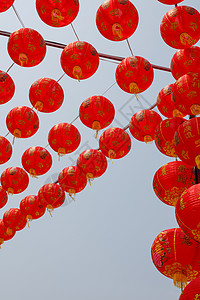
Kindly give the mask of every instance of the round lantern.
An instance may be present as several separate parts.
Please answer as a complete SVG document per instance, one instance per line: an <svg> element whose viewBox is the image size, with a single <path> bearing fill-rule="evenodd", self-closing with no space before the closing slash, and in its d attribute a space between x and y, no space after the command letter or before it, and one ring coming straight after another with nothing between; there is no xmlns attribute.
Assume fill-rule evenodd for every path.
<svg viewBox="0 0 200 300"><path fill-rule="evenodd" d="M6 190L1 187L3 186L0 186L0 208L4 207L6 204L8 200L7 192L5 191Z"/></svg>
<svg viewBox="0 0 200 300"><path fill-rule="evenodd" d="M34 177L45 174L46 173L49 171L52 165L52 158L50 154L45 148L38 146L34 147L31 147L24 152L22 156L22 163L23 167L28 173Z"/></svg>
<svg viewBox="0 0 200 300"><path fill-rule="evenodd" d="M133 57L128 57L123 60L122 61L117 67L115 75L117 83L122 90L128 93L135 94L141 93L142 92L149 88L153 81L154 76L154 72L151 64L145 59L141 57L137 56Z"/></svg>
<svg viewBox="0 0 200 300"><path fill-rule="evenodd" d="M26 218L26 219L28 222L34 220L32 219L37 219L43 216L46 210L46 205L41 204L39 201L39 200L38 196L32 195L30 195L21 200L20 205L20 209L22 213Z"/></svg>
<svg viewBox="0 0 200 300"><path fill-rule="evenodd" d="M154 111L150 110L141 110L132 116L131 120L129 124L129 129L134 138L138 140L146 143L150 142L154 140L154 135L156 127L157 127L162 120L162 119L159 114Z"/></svg>
<svg viewBox="0 0 200 300"><path fill-rule="evenodd" d="M197 43L200 38L200 16L199 12L195 9L191 7L187 6L178 6L180 7L175 7L166 13L161 23L160 28L161 35L166 44L174 48L179 49L188 48Z"/></svg>
<svg viewBox="0 0 200 300"><path fill-rule="evenodd" d="M93 149L88 149L80 154L77 160L77 166L82 172L86 174L86 176L90 183L90 180L101 176L102 175L103 175L107 168L107 160L103 153L99 150Z"/></svg>
<svg viewBox="0 0 200 300"><path fill-rule="evenodd" d="M200 74L198 73L189 73L182 76L177 80L173 86L173 91L174 99L173 97L174 104L182 113L192 115L196 115L200 114Z"/></svg>
<svg viewBox="0 0 200 300"><path fill-rule="evenodd" d="M114 119L115 111L113 104L106 98L102 96L93 96L91 97L90 97L84 101L82 103L79 109L79 116L81 121L84 125L97 131L97 134L99 130L104 128L110 125Z"/></svg>
<svg viewBox="0 0 200 300"><path fill-rule="evenodd" d="M6 103L11 100L14 94L15 90L15 85L12 79L8 73L1 71L0 72L0 104L2 104Z"/></svg>
<svg viewBox="0 0 200 300"><path fill-rule="evenodd" d="M178 79L189 72L198 73L200 73L200 48L196 46L192 46L192 47L185 49L179 49L173 56L171 62L171 71L173 76L176 80Z"/></svg>
<svg viewBox="0 0 200 300"><path fill-rule="evenodd" d="M157 0L160 2L164 4L171 5L179 3L183 1L184 0Z"/></svg>
<svg viewBox="0 0 200 300"><path fill-rule="evenodd" d="M1 184L4 190L11 194L17 194L23 192L28 186L29 182L29 178L27 174L22 168L16 167L9 167L11 168L7 168L1 175Z"/></svg>
<svg viewBox="0 0 200 300"><path fill-rule="evenodd" d="M35 134L39 128L39 119L37 115L31 108L24 106L19 106L14 108L8 113L8 114L6 118L6 123L7 127L11 134L18 138L28 138Z"/></svg>
<svg viewBox="0 0 200 300"><path fill-rule="evenodd" d="M64 93L62 88L58 82L52 79L48 78L41 78L34 82L31 86L29 92L29 97L30 101L34 108L41 112L48 113L54 112L60 108L63 102L64 98Z"/></svg>
<svg viewBox="0 0 200 300"><path fill-rule="evenodd" d="M179 158L186 163L193 166L198 166L196 167L200 168L200 153L199 149L200 143L200 135L199 131L200 125L200 118L196 117L198 118L193 118L184 122L181 126L179 126L175 133L174 140L175 151Z"/></svg>
<svg viewBox="0 0 200 300"><path fill-rule="evenodd" d="M8 229L5 225L2 218L1 220L0 218L0 247L1 249L1 245L5 242L3 241L7 241L13 238L16 232L17 231L12 230L12 233L10 230L8 235L7 230Z"/></svg>
<svg viewBox="0 0 200 300"><path fill-rule="evenodd" d="M194 169L192 166L188 165L183 162L179 161L174 161L166 164L157 170L154 176L153 181L153 187L154 191L158 198L166 204L168 205L175 206L177 201L180 197L181 195L184 191L195 183L194 173Z"/></svg>
<svg viewBox="0 0 200 300"><path fill-rule="evenodd" d="M37 65L44 59L46 52L46 45L44 40L40 34L36 31L32 29L28 28L21 28L10 35L8 42L8 52L12 60L17 64L23 67L32 67Z"/></svg>
<svg viewBox="0 0 200 300"><path fill-rule="evenodd" d="M115 41L121 41L126 39L130 37L135 31L138 25L139 19L138 13L134 5L128 0L108 0L103 3L99 8L96 15L96 24L99 31L104 37L110 40Z"/></svg>
<svg viewBox="0 0 200 300"><path fill-rule="evenodd" d="M61 0L57 1L53 0L36 0L36 8L39 15L42 21L48 25L55 27L62 27L67 25L71 23L76 17L79 11L79 0Z"/></svg>
<svg viewBox="0 0 200 300"><path fill-rule="evenodd" d="M69 76L74 79L77 79L78 81L89 78L90 77L95 73L99 65L99 56L95 48L90 44L86 42L77 41L71 43L66 46L62 52L60 61L64 72Z"/></svg>
<svg viewBox="0 0 200 300"><path fill-rule="evenodd" d="M81 139L80 133L74 125L67 123L59 123L51 128L50 132L49 130L48 140L50 147L61 156L74 151L77 149L80 143Z"/></svg>
<svg viewBox="0 0 200 300"><path fill-rule="evenodd" d="M0 136L0 164L3 164L7 162L10 158L12 154L12 147L9 141L4 137Z"/></svg>
<svg viewBox="0 0 200 300"><path fill-rule="evenodd" d="M185 288L181 294L180 298L178 299L181 300L199 300L200 298L200 277L199 277L195 279L190 282Z"/></svg>
<svg viewBox="0 0 200 300"><path fill-rule="evenodd" d="M173 228L161 232L156 238L153 243L151 250L151 254L153 262L158 271L164 275L168 277L173 279L174 285L179 288L187 286L187 281L190 281L200 276L200 267L199 263L200 257L200 244L193 240L189 237L179 228Z"/></svg>
<svg viewBox="0 0 200 300"><path fill-rule="evenodd" d="M177 109L174 104L173 85L174 84L169 84L171 85L168 85L159 92L157 99L157 107L161 114L168 118L177 117L183 117L187 114L184 114Z"/></svg>
<svg viewBox="0 0 200 300"><path fill-rule="evenodd" d="M13 4L15 0L1 0L0 5L0 13L3 12L7 11Z"/></svg>
<svg viewBox="0 0 200 300"><path fill-rule="evenodd" d="M200 193L200 184L196 184L185 190L177 202L176 207L176 218L179 225L186 234L195 240L199 242L200 242L200 205L199 201Z"/></svg>
<svg viewBox="0 0 200 300"><path fill-rule="evenodd" d="M70 197L74 200L74 197L73 197L76 193L80 192L86 187L87 183L87 179L85 173L84 173L76 166L71 166L63 169L60 173L58 179L59 184L64 191L68 192Z"/></svg>
<svg viewBox="0 0 200 300"><path fill-rule="evenodd" d="M65 199L65 194L63 190L58 184L53 183L49 184L46 184L39 189L38 194L39 203L46 206L47 210L51 213L54 209L59 207L64 203Z"/></svg>
<svg viewBox="0 0 200 300"><path fill-rule="evenodd" d="M165 155L172 157L176 157L177 155L175 149L174 143L173 141L175 132L182 123L185 122L185 119L178 117L173 117L175 118L170 118L162 121L158 126L155 131L155 144L159 151Z"/></svg>
<svg viewBox="0 0 200 300"><path fill-rule="evenodd" d="M123 157L128 154L131 148L131 140L129 135L123 129L114 127L108 129L104 131L100 137L99 142L100 149L104 155L108 157L112 160L113 159L118 159Z"/></svg>
<svg viewBox="0 0 200 300"><path fill-rule="evenodd" d="M5 225L7 228L6 232L8 235L12 235L13 233L13 232L22 230L26 225L27 221L26 222L26 217L22 214L21 210L17 208L11 208L11 209L5 212L3 216L3 221Z"/></svg>

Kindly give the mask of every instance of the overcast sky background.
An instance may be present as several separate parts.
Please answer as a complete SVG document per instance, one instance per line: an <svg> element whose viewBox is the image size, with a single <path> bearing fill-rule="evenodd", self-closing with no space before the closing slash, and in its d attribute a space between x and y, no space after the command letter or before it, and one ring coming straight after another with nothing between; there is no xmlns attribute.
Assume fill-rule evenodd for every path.
<svg viewBox="0 0 200 300"><path fill-rule="evenodd" d="M64 206L54 211L52 219L47 212L41 219L32 222L30 226L17 233L14 238L4 244L0 253L0 279L1 297L6 300L17 299L32 299L109 300L133 299L142 300L161 300L178 299L180 292L169 279L158 272L151 261L150 249L155 237L163 230L177 226L173 208L162 203L153 192L152 183L153 177L158 168L164 164L173 160L159 152L153 143L147 145L132 139L132 149L124 159L114 160L113 166L109 161L106 173L77 195L75 204L67 197ZM60 82L65 94L64 103L58 111L50 114L39 113L40 129L34 136L28 139L16 139L12 157L9 162L0 166L0 173L10 166L21 166L21 156L26 149L32 146L46 146L48 133L52 126L61 122L71 122L78 114L79 107L83 100L93 95L100 95L115 82L116 63L101 61L97 72L90 78L79 83L66 75ZM163 5L156 0L132 0L139 13L139 26L130 41L134 54L146 58L153 64L169 67L172 56L176 51L165 44L160 35L159 27L164 14L174 6ZM22 68L15 64L9 73L16 85L16 91L12 100L1 106L1 128L0 135L5 136L8 132L5 122L7 113L16 106L22 105L31 106L28 96L30 86L37 79L47 77L57 80L63 73L60 63L61 49L47 47L46 57L40 65L32 68ZM142 94L139 102L131 95L124 92L116 85L104 95L115 105L116 116L112 126L125 127L134 113L155 103L159 90L175 81L170 73L155 70L155 77L152 86ZM126 57L131 55L126 42L112 42L105 39L98 31L95 23L96 11L103 1L99 0L80 0L80 11L73 24L81 40L91 43L99 52ZM98 141L94 137L93 131L81 124L80 120L76 120L74 124L79 130L82 137L81 143L77 151L58 160L57 154L48 146L47 150L53 155L53 165L49 172L38 179L30 178L29 187L22 194L10 196L7 204L1 211L1 215L12 207L18 207L21 200L28 195L36 195L41 185L54 181L63 168L74 164L79 154L88 148L98 148ZM76 40L71 27L54 28L42 23L36 11L34 0L16 0L14 4L26 27L32 28L40 32L44 39L67 44ZM12 32L22 27L21 26L11 7L7 12L0 14L0 30ZM7 37L0 37L0 69L6 71L12 62L7 52ZM192 6L200 11L200 0L186 0L181 4ZM6 137L12 142L12 135Z"/></svg>

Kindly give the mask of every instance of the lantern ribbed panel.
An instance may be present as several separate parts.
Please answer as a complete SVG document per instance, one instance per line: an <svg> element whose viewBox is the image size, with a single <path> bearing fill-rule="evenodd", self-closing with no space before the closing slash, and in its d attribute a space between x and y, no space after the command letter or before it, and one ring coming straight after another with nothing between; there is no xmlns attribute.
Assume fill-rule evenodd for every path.
<svg viewBox="0 0 200 300"><path fill-rule="evenodd" d="M5 163L11 158L12 154L12 147L9 141L4 137L0 136L0 164L4 164Z"/></svg>
<svg viewBox="0 0 200 300"><path fill-rule="evenodd" d="M1 184L4 189L9 193L13 194L17 194L23 192L28 186L29 182L29 178L27 174L22 168L16 167L9 167L11 168L7 168L1 175Z"/></svg>
<svg viewBox="0 0 200 300"><path fill-rule="evenodd" d="M0 245L1 245L5 242L3 241L7 241L13 238L16 232L15 230L9 231L9 235L7 232L8 227L6 226L5 225L2 218L1 220L0 218Z"/></svg>
<svg viewBox="0 0 200 300"><path fill-rule="evenodd" d="M1 0L0 3L0 13L3 12L7 11L13 4L15 0Z"/></svg>
<svg viewBox="0 0 200 300"><path fill-rule="evenodd" d="M5 71L0 71L0 104L4 104L11 100L14 95L15 91L15 86L14 82L8 73L4 72Z"/></svg>
<svg viewBox="0 0 200 300"><path fill-rule="evenodd" d="M4 207L6 204L8 200L8 196L6 191L4 191L6 190L1 187L3 186L0 186L0 208Z"/></svg>
<svg viewBox="0 0 200 300"><path fill-rule="evenodd" d="M185 288L181 294L180 298L178 299L181 300L199 300L200 298L200 277L199 277L195 279L190 282Z"/></svg>
<svg viewBox="0 0 200 300"><path fill-rule="evenodd" d="M38 219L39 218L43 216L46 210L46 205L42 205L39 201L39 200L38 196L32 195L28 195L30 196L26 196L25 198L21 200L20 205L20 209L22 213L26 218L26 220Z"/></svg>
<svg viewBox="0 0 200 300"><path fill-rule="evenodd" d="M26 225L26 218L22 213L20 209L16 208L12 208L10 209L4 213L3 218L4 225L8 227L7 233L12 235L12 231L19 231L23 229Z"/></svg>
<svg viewBox="0 0 200 300"><path fill-rule="evenodd" d="M39 189L38 194L39 201L42 205L46 205L47 206L47 210L48 208L51 210L59 207L64 203L65 199L65 194L61 187L57 184L53 183L49 184L46 184Z"/></svg>

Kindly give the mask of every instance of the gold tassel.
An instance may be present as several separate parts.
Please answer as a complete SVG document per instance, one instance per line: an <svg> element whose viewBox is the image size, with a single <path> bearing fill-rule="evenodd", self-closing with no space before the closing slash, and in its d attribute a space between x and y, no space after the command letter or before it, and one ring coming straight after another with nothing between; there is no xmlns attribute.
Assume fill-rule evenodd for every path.
<svg viewBox="0 0 200 300"><path fill-rule="evenodd" d="M187 276L181 272L179 271L180 272L176 272L173 276L173 280L174 286L177 286L175 287L182 289L180 288L185 288L187 284Z"/></svg>
<svg viewBox="0 0 200 300"><path fill-rule="evenodd" d="M49 213L51 217L53 217L52 213L54 209L52 205L48 204L47 206L47 210Z"/></svg>

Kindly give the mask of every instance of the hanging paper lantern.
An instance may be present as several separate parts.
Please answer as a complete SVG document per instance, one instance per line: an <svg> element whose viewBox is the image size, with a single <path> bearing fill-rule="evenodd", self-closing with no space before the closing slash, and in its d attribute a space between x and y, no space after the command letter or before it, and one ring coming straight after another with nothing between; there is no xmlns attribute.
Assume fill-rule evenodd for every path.
<svg viewBox="0 0 200 300"><path fill-rule="evenodd" d="M14 95L15 89L15 85L12 79L9 75L9 74L3 71L0 71L0 104L2 104L6 103L11 100Z"/></svg>
<svg viewBox="0 0 200 300"><path fill-rule="evenodd" d="M15 0L1 0L0 3L0 13L3 12L7 11L13 4Z"/></svg>
<svg viewBox="0 0 200 300"><path fill-rule="evenodd" d="M129 124L129 129L134 138L138 140L146 143L150 142L154 140L154 135L156 127L157 127L162 120L162 119L159 114L154 111L150 110L141 110L132 116L131 120Z"/></svg>
<svg viewBox="0 0 200 300"><path fill-rule="evenodd" d="M5 225L2 218L1 220L0 218L0 247L1 249L1 245L5 242L3 241L7 241L13 238L16 232L17 231L12 230L12 233L10 230L8 235L7 230L8 229Z"/></svg>
<svg viewBox="0 0 200 300"><path fill-rule="evenodd" d="M41 78L34 82L31 86L29 92L29 99L34 108L41 112L48 113L54 112L60 108L63 102L64 98L64 93L62 88L58 82L52 79L48 78Z"/></svg>
<svg viewBox="0 0 200 300"><path fill-rule="evenodd" d="M180 298L178 299L181 300L199 300L200 298L200 277L199 277L195 279L190 282L185 288L181 294Z"/></svg>
<svg viewBox="0 0 200 300"><path fill-rule="evenodd" d="M153 243L151 250L151 254L153 262L155 266L159 272L168 277L173 279L174 285L179 288L183 287L183 288L187 285L187 281L190 281L200 276L200 267L199 263L200 257L200 244L193 240L189 237L179 228L173 228L161 232L156 238Z"/></svg>
<svg viewBox="0 0 200 300"><path fill-rule="evenodd" d="M47 210L51 213L54 209L59 207L64 203L65 199L65 194L63 190L58 184L53 183L49 184L46 184L39 189L38 194L39 203L46 206Z"/></svg>
<svg viewBox="0 0 200 300"><path fill-rule="evenodd" d="M45 174L46 173L49 171L52 165L52 158L50 154L45 148L38 146L34 147L31 147L29 148L23 153L22 158L22 163L23 167L28 173L34 177Z"/></svg>
<svg viewBox="0 0 200 300"><path fill-rule="evenodd" d="M48 25L55 27L62 27L67 25L73 22L73 21L76 17L79 11L79 0L61 0L57 1L53 0L36 0L36 8L39 15L42 21Z"/></svg>
<svg viewBox="0 0 200 300"><path fill-rule="evenodd" d="M6 190L1 187L3 186L0 186L0 208L4 207L6 204L8 200L7 192L5 191Z"/></svg>
<svg viewBox="0 0 200 300"><path fill-rule="evenodd" d="M180 159L186 163L187 164L200 168L200 153L199 149L200 143L200 135L199 131L200 125L200 118L192 118L192 119L185 121L181 126L180 125L176 131L174 138L174 144L176 153Z"/></svg>
<svg viewBox="0 0 200 300"><path fill-rule="evenodd" d="M1 175L1 184L4 190L11 194L17 194L23 192L28 186L29 182L29 178L27 174L22 168L16 167L9 167L11 168L7 168Z"/></svg>
<svg viewBox="0 0 200 300"><path fill-rule="evenodd" d="M63 69L64 72L69 76L74 79L77 79L78 81L89 78L90 77L95 73L99 65L99 56L95 48L90 44L86 42L77 41L71 43L66 46L62 52L61 57L61 65Z"/></svg>
<svg viewBox="0 0 200 300"><path fill-rule="evenodd" d="M12 147L9 141L4 137L0 136L0 164L3 164L7 162L10 158L12 154Z"/></svg>
<svg viewBox="0 0 200 300"><path fill-rule="evenodd" d="M115 110L113 104L106 98L102 96L93 96L91 97L90 97L84 101L82 103L79 109L79 116L81 121L84 125L97 131L97 134L99 130L104 128L110 125L112 122L114 118L115 114Z"/></svg>
<svg viewBox="0 0 200 300"><path fill-rule="evenodd" d="M200 242L200 205L199 201L200 193L200 184L196 184L185 190L177 202L176 207L175 214L176 212L176 218L179 225L185 233L193 239L199 242Z"/></svg>
<svg viewBox="0 0 200 300"><path fill-rule="evenodd" d="M115 75L117 83L122 90L128 93L135 94L141 93L142 92L149 88L153 81L154 76L154 72L151 64L145 59L141 57L137 56L133 57L128 57L123 60L122 61L117 67Z"/></svg>
<svg viewBox="0 0 200 300"><path fill-rule="evenodd" d="M84 173L76 166L71 166L63 169L60 173L58 179L59 184L64 191L68 192L70 197L74 200L73 195L74 195L79 192L80 192L86 187L87 183L87 179L85 173Z"/></svg>
<svg viewBox="0 0 200 300"><path fill-rule="evenodd" d="M50 132L49 130L48 140L50 147L61 156L74 151L77 149L80 143L81 139L80 133L74 125L67 123L59 123L51 128Z"/></svg>
<svg viewBox="0 0 200 300"><path fill-rule="evenodd" d="M96 15L96 24L99 31L104 37L112 41L121 41L129 38L135 31L138 25L139 19L137 10L133 4L128 0L108 0L103 3L99 8Z"/></svg>
<svg viewBox="0 0 200 300"><path fill-rule="evenodd" d="M22 214L21 210L17 208L11 208L11 209L5 212L3 216L3 221L5 225L7 228L6 232L8 235L12 235L13 233L13 232L22 230L26 225L27 221L26 222L26 217Z"/></svg>
<svg viewBox="0 0 200 300"><path fill-rule="evenodd" d="M6 123L7 127L11 134L18 138L28 138L35 134L39 128L39 119L37 115L31 108L24 106L19 106L14 108L8 113L8 114L6 118Z"/></svg>
<svg viewBox="0 0 200 300"><path fill-rule="evenodd" d="M170 66L173 77L177 80L178 79L189 72L198 73L200 73L200 48L196 46L192 46L192 47L185 49L179 49L173 56L171 62L171 66Z"/></svg>
<svg viewBox="0 0 200 300"><path fill-rule="evenodd" d="M108 129L104 131L100 137L99 142L100 149L104 155L108 157L112 160L113 159L118 159L123 157L128 154L131 148L131 140L129 135L123 129L114 127Z"/></svg>
<svg viewBox="0 0 200 300"><path fill-rule="evenodd" d="M168 118L177 117L183 117L187 114L184 114L177 109L174 104L173 85L174 84L169 84L171 85L168 85L159 92L157 99L157 107L161 114Z"/></svg>
<svg viewBox="0 0 200 300"><path fill-rule="evenodd" d="M28 28L21 28L10 35L7 48L8 48L8 52L12 60L17 64L23 67L32 67L37 65L44 59L46 52L46 45L44 40L40 34L36 31L32 29Z"/></svg>
<svg viewBox="0 0 200 300"><path fill-rule="evenodd" d="M155 131L155 137L154 135L155 140L155 144L159 151L165 155L172 157L176 157L177 156L173 140L174 139L174 135L180 125L184 122L185 122L185 119L178 117L173 117L175 118L170 118L162 121L158 126Z"/></svg>
<svg viewBox="0 0 200 300"><path fill-rule="evenodd" d="M198 73L189 73L184 75L177 80L173 86L174 104L182 113L190 115L196 115L200 114L200 74Z"/></svg>
<svg viewBox="0 0 200 300"><path fill-rule="evenodd" d="M26 218L26 219L28 222L34 220L32 219L37 219L43 216L46 210L46 205L41 204L39 201L39 200L38 196L32 195L30 195L21 200L20 205L20 209L22 213Z"/></svg>
<svg viewBox="0 0 200 300"><path fill-rule="evenodd" d="M174 161L166 164L157 170L154 176L153 181L153 188L155 193L159 199L168 205L175 206L177 201L180 197L183 192L195 183L194 173L194 169L192 166L188 165L183 162L179 161Z"/></svg>
<svg viewBox="0 0 200 300"><path fill-rule="evenodd" d="M200 38L200 16L199 12L195 9L191 7L187 6L179 6L175 7L166 13L161 23L160 28L161 35L166 44L172 47L177 49L181 49L188 48L197 43Z"/></svg>
<svg viewBox="0 0 200 300"><path fill-rule="evenodd" d="M95 178L99 177L104 174L107 168L107 160L103 153L99 150L93 149L88 149L80 154L77 160L77 166L82 172L86 174L86 176L89 181L94 179Z"/></svg>

